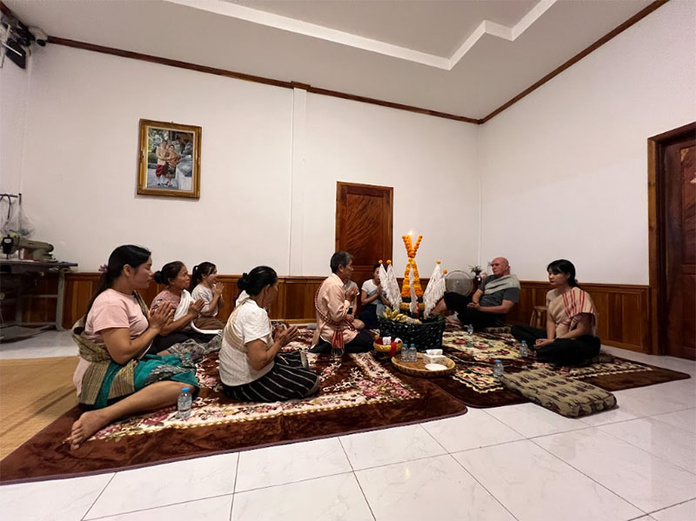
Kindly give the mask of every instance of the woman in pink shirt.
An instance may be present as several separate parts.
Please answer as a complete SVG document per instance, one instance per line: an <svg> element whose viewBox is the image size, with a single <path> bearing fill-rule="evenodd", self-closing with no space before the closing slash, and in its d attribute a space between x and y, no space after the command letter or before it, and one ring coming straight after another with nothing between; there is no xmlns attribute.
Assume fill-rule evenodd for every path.
<svg viewBox="0 0 696 521"><path fill-rule="evenodd" d="M173 346L165 353L152 354L150 350L153 340L172 320L174 309L169 303L165 303L152 312L148 311L137 290L147 288L152 279L150 251L137 246L125 245L115 249L110 256L106 271L102 276L98 290L90 303L86 314L73 331L73 337L78 344L80 361L74 377L80 404L86 410L73 425L70 440L71 449L76 449L106 425L119 418L176 404L182 388L189 387L195 396L199 390L194 365L209 349L196 343Z"/></svg>

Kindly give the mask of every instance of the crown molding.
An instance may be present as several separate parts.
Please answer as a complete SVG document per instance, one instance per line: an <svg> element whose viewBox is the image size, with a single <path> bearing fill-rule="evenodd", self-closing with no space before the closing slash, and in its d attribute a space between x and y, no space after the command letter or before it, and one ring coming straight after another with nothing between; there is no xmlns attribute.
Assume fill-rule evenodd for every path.
<svg viewBox="0 0 696 521"><path fill-rule="evenodd" d="M541 0L514 26L510 27L487 20L482 21L476 29L465 39L463 44L449 57L439 56L410 49L381 41L272 13L220 0L164 0L166 2L246 21L351 47L408 61L447 71L451 71L459 62L476 44L480 39L487 35L510 41L514 41L545 13L558 0Z"/></svg>

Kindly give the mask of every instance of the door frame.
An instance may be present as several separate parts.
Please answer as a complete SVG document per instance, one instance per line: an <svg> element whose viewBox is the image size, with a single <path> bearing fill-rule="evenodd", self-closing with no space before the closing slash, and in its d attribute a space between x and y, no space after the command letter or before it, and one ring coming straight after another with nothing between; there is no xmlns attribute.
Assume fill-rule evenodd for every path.
<svg viewBox="0 0 696 521"><path fill-rule="evenodd" d="M664 168L664 153L667 146L695 134L696 130L696 121L683 126L648 138L648 213L649 235L649 276L650 298L650 341L649 350L650 354L665 355L667 350L666 254L665 249L661 247L665 239L665 189L666 180Z"/></svg>

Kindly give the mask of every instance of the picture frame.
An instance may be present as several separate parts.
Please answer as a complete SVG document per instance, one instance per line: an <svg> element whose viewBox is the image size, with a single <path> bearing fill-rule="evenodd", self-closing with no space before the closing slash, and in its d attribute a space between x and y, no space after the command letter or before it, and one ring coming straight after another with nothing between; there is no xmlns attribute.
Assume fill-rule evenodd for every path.
<svg viewBox="0 0 696 521"><path fill-rule="evenodd" d="M198 126L150 120L139 119L139 160L137 194L171 197L200 198L200 165L202 128Z"/></svg>

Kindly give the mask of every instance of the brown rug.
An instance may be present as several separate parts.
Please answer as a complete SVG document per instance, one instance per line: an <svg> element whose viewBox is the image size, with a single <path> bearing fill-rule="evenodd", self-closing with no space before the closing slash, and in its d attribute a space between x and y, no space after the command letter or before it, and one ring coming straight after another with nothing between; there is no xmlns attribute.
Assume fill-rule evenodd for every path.
<svg viewBox="0 0 696 521"><path fill-rule="evenodd" d="M371 354L345 356L341 363L334 363L327 357L309 354L310 366L321 375L321 392L314 398L283 403L263 404L232 402L221 393L216 352L205 359L198 372L202 392L194 404L191 418L184 421L176 419L175 409L171 408L132 418L113 424L100 431L78 450L71 452L66 442L72 424L79 414L77 407L65 414L0 462L0 481L5 483L69 477L132 468L202 456L408 424L465 414L466 406L429 381L394 373L374 360Z"/></svg>
<svg viewBox="0 0 696 521"><path fill-rule="evenodd" d="M0 360L0 460L6 456L30 438L77 404L75 389L72 383L72 375L77 364L77 357L65 357L12 360Z"/></svg>
<svg viewBox="0 0 696 521"><path fill-rule="evenodd" d="M472 336L468 335L459 328L449 326L443 335L443 349L446 355L453 359L457 366L455 373L449 377L433 379L434 383L470 407L481 408L501 406L528 402L524 397L506 389L494 378L492 373L494 360L500 359L504 366L506 372L516 372L535 367L542 367L555 371L564 376L584 381L610 391L615 391L690 378L688 374L610 356L602 357L600 363L593 363L583 367L557 367L536 362L533 358L522 358L515 347L516 341L511 335L478 333Z"/></svg>

